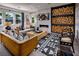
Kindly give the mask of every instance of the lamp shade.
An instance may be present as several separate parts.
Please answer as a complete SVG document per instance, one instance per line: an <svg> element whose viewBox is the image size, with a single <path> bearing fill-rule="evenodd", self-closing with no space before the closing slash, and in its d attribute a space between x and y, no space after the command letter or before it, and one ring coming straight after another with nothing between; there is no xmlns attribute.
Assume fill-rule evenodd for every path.
<svg viewBox="0 0 79 59"><path fill-rule="evenodd" d="M5 21L4 26L10 26L11 24L11 22L6 22Z"/></svg>

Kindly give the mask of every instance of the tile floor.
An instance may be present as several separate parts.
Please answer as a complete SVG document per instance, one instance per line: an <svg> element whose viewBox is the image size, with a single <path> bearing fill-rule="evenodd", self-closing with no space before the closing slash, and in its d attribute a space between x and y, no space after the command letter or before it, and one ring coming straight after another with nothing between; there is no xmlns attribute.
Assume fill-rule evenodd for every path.
<svg viewBox="0 0 79 59"><path fill-rule="evenodd" d="M0 43L0 56L11 56L11 54L7 51L9 50L5 50L7 49Z"/></svg>
<svg viewBox="0 0 79 59"><path fill-rule="evenodd" d="M0 41L0 56L11 56L11 55L6 49ZM74 56L79 56L79 41L75 40L74 42L74 46L75 52ZM29 55L32 56L36 56L34 55L39 56L37 55L41 56L41 55L40 51L39 53L35 51L34 51ZM44 54L43 56L45 56Z"/></svg>

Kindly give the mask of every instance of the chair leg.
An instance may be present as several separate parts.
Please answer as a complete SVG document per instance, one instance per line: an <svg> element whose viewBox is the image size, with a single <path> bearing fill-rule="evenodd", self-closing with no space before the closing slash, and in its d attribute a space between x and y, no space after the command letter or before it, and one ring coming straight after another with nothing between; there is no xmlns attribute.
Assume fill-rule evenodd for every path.
<svg viewBox="0 0 79 59"><path fill-rule="evenodd" d="M75 53L73 44L72 47L74 53Z"/></svg>

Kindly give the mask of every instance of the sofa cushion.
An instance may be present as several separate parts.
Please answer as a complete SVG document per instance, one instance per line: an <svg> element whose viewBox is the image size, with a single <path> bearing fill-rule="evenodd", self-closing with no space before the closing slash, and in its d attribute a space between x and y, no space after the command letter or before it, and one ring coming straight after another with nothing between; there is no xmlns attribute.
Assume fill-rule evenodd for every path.
<svg viewBox="0 0 79 59"><path fill-rule="evenodd" d="M64 37L62 38L61 39L62 42L67 42L71 43L71 38L67 37Z"/></svg>

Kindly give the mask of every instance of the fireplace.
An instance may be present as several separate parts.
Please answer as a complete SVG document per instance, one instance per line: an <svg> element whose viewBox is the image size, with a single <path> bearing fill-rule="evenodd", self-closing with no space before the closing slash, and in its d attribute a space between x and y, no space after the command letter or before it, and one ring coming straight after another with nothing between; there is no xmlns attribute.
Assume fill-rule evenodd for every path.
<svg viewBox="0 0 79 59"><path fill-rule="evenodd" d="M40 27L47 27L48 29L48 25L40 25Z"/></svg>
<svg viewBox="0 0 79 59"><path fill-rule="evenodd" d="M40 30L48 32L49 28L49 26L47 25L40 25L39 28Z"/></svg>

